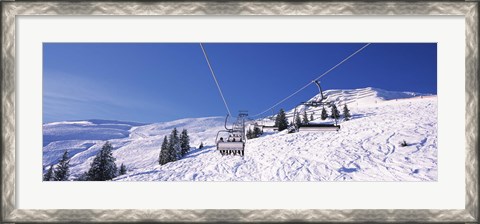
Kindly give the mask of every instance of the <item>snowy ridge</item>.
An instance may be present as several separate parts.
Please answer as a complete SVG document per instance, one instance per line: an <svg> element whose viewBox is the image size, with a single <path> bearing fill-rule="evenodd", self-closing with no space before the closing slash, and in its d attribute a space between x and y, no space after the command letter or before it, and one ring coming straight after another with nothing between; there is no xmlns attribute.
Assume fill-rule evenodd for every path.
<svg viewBox="0 0 480 224"><path fill-rule="evenodd" d="M60 140L104 140L127 137L130 129L135 126L145 125L144 124L131 122L112 121L102 120L88 120L86 121L69 121L48 123L43 125L43 146L45 146L52 142Z"/></svg>
<svg viewBox="0 0 480 224"><path fill-rule="evenodd" d="M383 101L391 100L396 99L402 99L415 97L420 96L427 96L431 94L426 94L411 92L402 92L388 91L376 88L368 87L366 88L355 89L349 90L328 90L324 92L327 101L336 102L341 105L346 104L351 104L366 105ZM309 101L315 101L321 98L320 94L316 96Z"/></svg>
<svg viewBox="0 0 480 224"><path fill-rule="evenodd" d="M266 133L261 137L247 141L244 157L235 156L222 156L216 151L214 142L217 131L223 129L224 117L190 118L151 124L111 121L87 121L59 122L44 124L44 135L43 160L44 167L55 163L67 148L71 157L71 179L74 179L87 170L94 157L106 140L110 141L114 148L113 155L118 166L123 162L127 167L127 174L116 178L117 181L157 181L162 180L179 181L325 181L437 181L437 101L436 96L421 94L404 92L394 92L371 88L352 90L328 90L324 92L328 100L338 100L340 105L347 103L353 119L349 121L341 121L342 129L338 132L304 132L289 134L285 132L275 133ZM158 165L158 157L164 136L168 135L175 126L179 130L186 128L189 132L192 150L179 161L168 163L162 166ZM400 147L399 142L404 140L409 144L405 147ZM320 114L315 112L315 122L322 122L319 118ZM202 142L206 146L202 149L195 148Z"/></svg>
<svg viewBox="0 0 480 224"><path fill-rule="evenodd" d="M369 107L373 105L373 104L382 103L386 101L394 100L407 99L417 97L422 97L433 96L430 94L412 92L403 92L389 91L377 88L369 87L364 88L339 90L336 89L323 91L324 96L326 99L322 102L334 102L340 111L345 103L350 108ZM303 114L306 108L309 115L311 113L320 114L322 107L314 108L307 108L300 104L297 108L297 113ZM287 110L286 113L289 121L293 121L294 107L290 110ZM322 97L320 93L305 102L318 102ZM262 122L268 125L273 125L273 123L267 120L273 118L270 116ZM328 119L328 122L333 123L333 119ZM330 114L330 111L327 107L327 110Z"/></svg>

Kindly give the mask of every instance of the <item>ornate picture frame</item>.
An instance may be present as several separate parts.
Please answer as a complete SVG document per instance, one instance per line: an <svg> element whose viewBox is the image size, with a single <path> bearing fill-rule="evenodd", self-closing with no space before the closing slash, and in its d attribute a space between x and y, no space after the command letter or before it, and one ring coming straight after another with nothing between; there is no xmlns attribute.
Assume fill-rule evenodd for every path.
<svg viewBox="0 0 480 224"><path fill-rule="evenodd" d="M479 92L478 84L479 72L478 30L479 22L478 14L479 6L478 2L379 2L239 2L168 2L138 2L134 3L114 2L2 2L2 82L1 86L2 98L2 194L2 222L114 222L137 221L214 222L222 221L239 222L318 221L363 222L367 221L384 222L407 222L411 221L430 222L478 222L478 139L479 123L478 118L479 106L478 102ZM220 15L224 16L249 15L460 15L465 17L465 69L466 85L465 94L465 133L466 137L465 160L465 187L465 209L453 210L416 210L410 209L394 210L386 209L374 210L362 209L336 210L266 209L230 210L214 209L186 210L174 209L154 210L112 209L99 210L93 209L69 210L28 210L16 208L16 198L17 192L15 186L16 162L15 158L16 148L16 116L15 112L16 72L15 46L16 34L16 17L21 15Z"/></svg>

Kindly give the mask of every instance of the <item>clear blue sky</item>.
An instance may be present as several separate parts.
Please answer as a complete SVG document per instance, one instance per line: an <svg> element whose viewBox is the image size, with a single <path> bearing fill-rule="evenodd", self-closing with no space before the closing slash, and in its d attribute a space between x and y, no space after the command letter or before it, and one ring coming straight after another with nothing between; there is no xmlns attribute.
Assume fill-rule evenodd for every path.
<svg viewBox="0 0 480 224"><path fill-rule="evenodd" d="M190 117L223 116L227 113L198 43L43 43L43 122L91 119L106 119L145 122L158 122ZM257 43L206 43L204 46L230 108L234 116L240 110L248 110L251 115L261 112L314 79L366 44L364 43ZM437 94L437 43L404 44L392 43L373 43L362 51L321 79L323 89L346 89L372 87L395 91L407 91ZM309 99L318 93L317 87L312 85L278 107L289 109L298 103Z"/></svg>

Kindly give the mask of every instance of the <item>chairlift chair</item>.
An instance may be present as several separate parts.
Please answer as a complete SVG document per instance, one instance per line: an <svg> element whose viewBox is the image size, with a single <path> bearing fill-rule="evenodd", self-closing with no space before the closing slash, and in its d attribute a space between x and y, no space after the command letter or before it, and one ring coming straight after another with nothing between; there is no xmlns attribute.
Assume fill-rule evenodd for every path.
<svg viewBox="0 0 480 224"><path fill-rule="evenodd" d="M306 131L337 131L341 128L340 127L337 123L338 118L335 115L334 120L334 124L326 123L306 123L298 125L299 126L294 125L289 129L289 133L295 132ZM326 98L323 94L322 87L321 89L320 83L318 80L314 80L314 82L317 86L319 90L321 98L320 100L315 101L303 102L301 103L295 107L293 121L295 121L297 114L297 107L301 105L303 105L307 107L317 107L321 106L325 109L325 106L330 107L334 104L331 102L325 102Z"/></svg>
<svg viewBox="0 0 480 224"><path fill-rule="evenodd" d="M225 122L225 130L221 130L217 132L216 140L215 141L217 146L217 150L223 155L237 155L244 156L245 140L246 139L245 132L245 117L249 115L244 112L240 112L236 122L234 123L232 128L227 128L227 121L229 116L226 117ZM219 137L224 133L226 139Z"/></svg>

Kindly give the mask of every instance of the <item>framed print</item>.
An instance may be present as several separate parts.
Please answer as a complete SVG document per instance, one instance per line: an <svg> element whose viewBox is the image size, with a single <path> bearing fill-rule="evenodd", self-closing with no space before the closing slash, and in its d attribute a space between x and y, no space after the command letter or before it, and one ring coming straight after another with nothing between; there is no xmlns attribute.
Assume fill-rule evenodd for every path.
<svg viewBox="0 0 480 224"><path fill-rule="evenodd" d="M169 181L250 182L389 181L437 181L438 148L436 43L139 43L43 43L43 143L42 164L44 181ZM279 89L286 91L310 81L313 68L327 70L313 82L309 82L295 94L274 102ZM340 61L335 70L320 67L319 60L323 66ZM260 95L266 96L264 102L252 100ZM335 53L353 51L334 59ZM240 64L231 69L220 64ZM278 114L270 114L275 106L280 108ZM279 61L292 63L287 66L279 66ZM373 70L367 62L378 62ZM124 66L113 62L129 60ZM217 71L230 70L222 76L213 70ZM245 85L256 91L243 91ZM227 117L209 115L221 114L225 111ZM157 56L149 58L141 57L142 54ZM93 51L97 56L93 61L90 55ZM218 88L204 88L217 83ZM265 101L275 105L266 108ZM222 63L212 63L222 57ZM386 70L391 72L387 77L383 75ZM236 109L249 107L249 111ZM218 107L219 101L226 107ZM309 101L297 103L310 97Z"/></svg>
<svg viewBox="0 0 480 224"><path fill-rule="evenodd" d="M2 222L112 222L139 221L212 222L219 221L242 222L325 221L374 222L478 222L478 3L470 2L298 2L166 2L3 2L2 10Z"/></svg>

